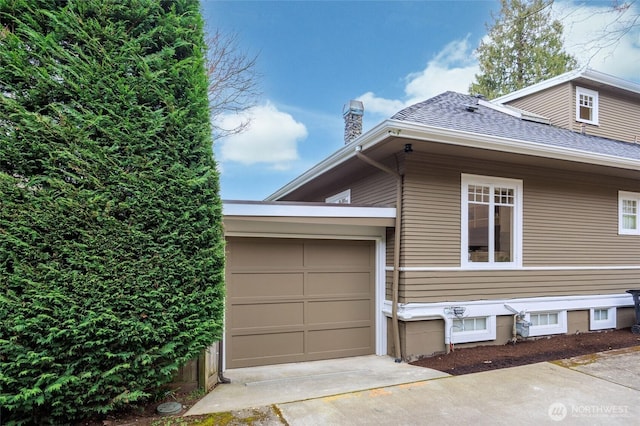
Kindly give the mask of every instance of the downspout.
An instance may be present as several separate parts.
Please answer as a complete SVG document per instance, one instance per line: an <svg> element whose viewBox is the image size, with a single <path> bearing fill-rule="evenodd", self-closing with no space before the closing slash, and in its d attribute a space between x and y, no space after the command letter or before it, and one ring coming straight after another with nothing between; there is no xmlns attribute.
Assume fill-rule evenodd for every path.
<svg viewBox="0 0 640 426"><path fill-rule="evenodd" d="M232 383L230 379L224 376L223 369L224 344L224 336L220 339L218 347L217 371L217 375L218 383L223 384L227 384Z"/></svg>
<svg viewBox="0 0 640 426"><path fill-rule="evenodd" d="M373 166L391 175L396 178L397 184L396 216L395 221L394 244L393 274L392 281L392 333L394 342L395 354L395 362L402 362L402 354L400 346L399 326L398 315L399 283L400 254L401 238L402 212L402 202L403 176L399 173L384 165L368 157L361 152L362 146L356 146L356 157Z"/></svg>

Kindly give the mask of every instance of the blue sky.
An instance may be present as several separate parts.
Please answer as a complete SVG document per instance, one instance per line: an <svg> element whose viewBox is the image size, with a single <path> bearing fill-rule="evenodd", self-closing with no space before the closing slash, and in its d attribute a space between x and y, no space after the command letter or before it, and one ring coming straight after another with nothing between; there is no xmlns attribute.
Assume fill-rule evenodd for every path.
<svg viewBox="0 0 640 426"><path fill-rule="evenodd" d="M261 95L255 108L248 112L252 120L247 132L214 142L214 151L221 170L221 194L223 199L262 200L312 166L343 146L343 106L351 99L362 99L365 108L364 127L365 132L400 109L448 90L465 93L478 70L473 51L487 32L485 23L492 22L491 14L499 11L499 0L458 1L236 1L202 0L206 29L210 34L216 30L236 34L239 49L250 56L257 55ZM624 20L633 13L640 13L638 2L623 14L610 11L612 0L581 2L555 0L554 13L565 24L565 44L568 51L593 68L640 83L640 28L630 32L612 46L603 47L606 34L613 34L616 18ZM227 124L243 118L229 115L220 118Z"/></svg>

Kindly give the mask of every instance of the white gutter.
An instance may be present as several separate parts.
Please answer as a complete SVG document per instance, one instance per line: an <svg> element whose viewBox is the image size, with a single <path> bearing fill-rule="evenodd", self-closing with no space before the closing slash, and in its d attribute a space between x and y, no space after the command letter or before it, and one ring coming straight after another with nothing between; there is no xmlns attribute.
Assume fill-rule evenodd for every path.
<svg viewBox="0 0 640 426"><path fill-rule="evenodd" d="M355 146L361 146L363 153L391 136L424 141L489 150L583 163L632 170L640 170L640 160L550 145L510 138L500 137L395 120L387 119L368 132L362 135L269 196L265 201L275 201L355 156Z"/></svg>

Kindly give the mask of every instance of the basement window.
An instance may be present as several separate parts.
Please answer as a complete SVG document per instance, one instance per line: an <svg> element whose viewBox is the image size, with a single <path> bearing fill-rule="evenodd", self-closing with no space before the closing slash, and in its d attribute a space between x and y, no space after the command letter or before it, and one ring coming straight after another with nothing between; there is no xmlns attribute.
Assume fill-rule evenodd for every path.
<svg viewBox="0 0 640 426"><path fill-rule="evenodd" d="M489 316L485 317L475 317L457 318L452 320L451 339L452 343L460 343L481 341L494 340L496 339L496 335L495 316Z"/></svg>
<svg viewBox="0 0 640 426"><path fill-rule="evenodd" d="M344 204L350 204L350 198L351 194L350 189L346 190L325 199L326 204L327 203Z"/></svg>
<svg viewBox="0 0 640 426"><path fill-rule="evenodd" d="M616 328L616 308L614 307L612 308L594 308L590 309L590 330L598 330Z"/></svg>
<svg viewBox="0 0 640 426"><path fill-rule="evenodd" d="M535 312L528 314L527 320L531 322L530 331L530 336L539 336L555 334L563 334L567 333L567 311L550 311L546 312Z"/></svg>
<svg viewBox="0 0 640 426"><path fill-rule="evenodd" d="M576 87L576 121L582 122L595 125L598 125L598 92L580 87Z"/></svg>

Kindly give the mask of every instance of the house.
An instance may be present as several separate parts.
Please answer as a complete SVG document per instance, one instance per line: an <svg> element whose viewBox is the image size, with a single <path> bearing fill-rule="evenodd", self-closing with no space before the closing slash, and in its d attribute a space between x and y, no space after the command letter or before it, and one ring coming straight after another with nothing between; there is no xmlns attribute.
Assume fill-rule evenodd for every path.
<svg viewBox="0 0 640 426"><path fill-rule="evenodd" d="M447 352L454 345L503 344L515 338L629 327L634 321L633 301L625 290L640 287L640 143L640 85L590 70L566 74L490 102L478 97L448 92L406 108L362 135L349 129L362 118L362 106L355 101L345 113L345 146L269 196L264 202L225 202L224 210L227 239L227 280L226 367L238 367L369 354L389 354L402 361Z"/></svg>

